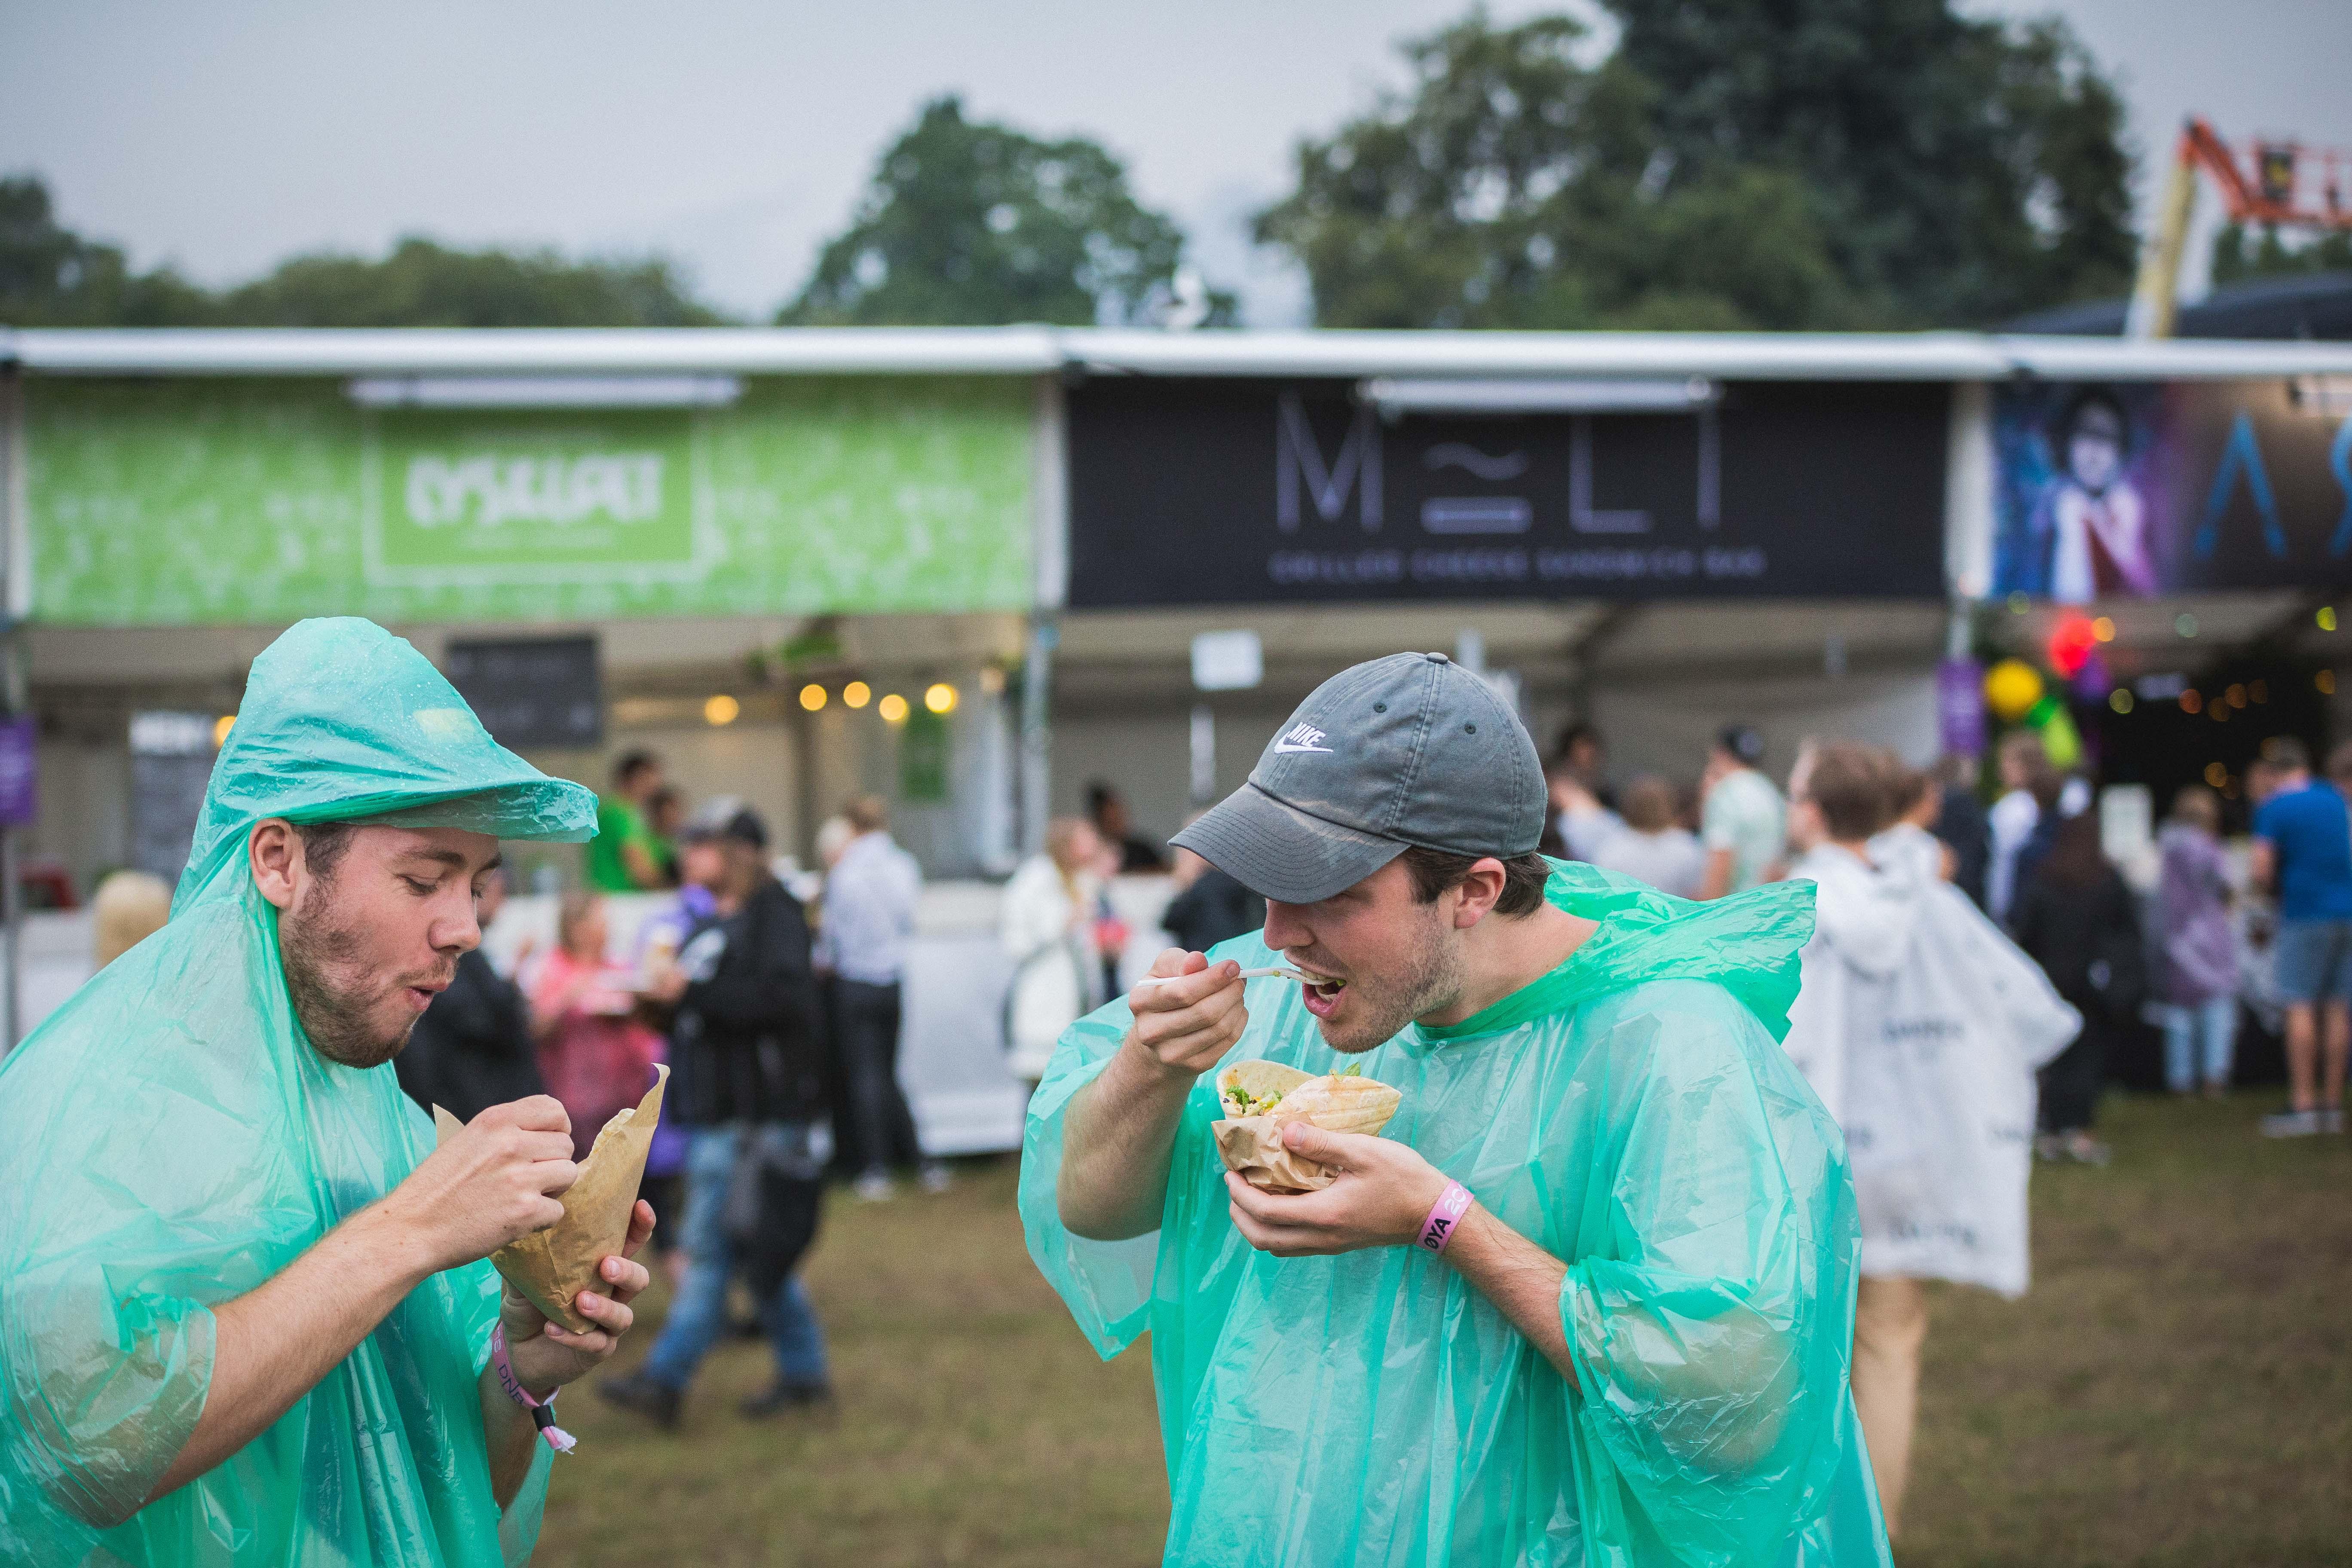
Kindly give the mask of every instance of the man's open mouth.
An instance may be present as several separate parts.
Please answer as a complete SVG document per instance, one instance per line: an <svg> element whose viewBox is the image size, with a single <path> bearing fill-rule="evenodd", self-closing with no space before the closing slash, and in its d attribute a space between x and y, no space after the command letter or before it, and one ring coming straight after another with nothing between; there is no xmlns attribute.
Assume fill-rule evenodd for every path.
<svg viewBox="0 0 2352 1568"><path fill-rule="evenodd" d="M1302 992L1305 1004L1310 1013L1318 1017L1328 1016L1338 1005L1349 983L1345 980L1323 975L1303 966L1298 966L1305 978L1302 982Z"/></svg>

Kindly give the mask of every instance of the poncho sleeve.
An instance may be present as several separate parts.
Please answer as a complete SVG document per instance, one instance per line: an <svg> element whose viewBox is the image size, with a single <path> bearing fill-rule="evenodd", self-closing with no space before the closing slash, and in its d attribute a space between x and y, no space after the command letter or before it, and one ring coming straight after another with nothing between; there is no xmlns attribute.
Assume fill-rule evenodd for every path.
<svg viewBox="0 0 2352 1568"><path fill-rule="evenodd" d="M1126 1240L1104 1242L1076 1236L1061 1221L1057 1193L1070 1101L1097 1078L1122 1043L1132 1015L1121 1000L1080 1019L1064 1033L1028 1107L1018 1197L1029 1252L1042 1274L1062 1298L1089 1342L1105 1360L1116 1355L1144 1332L1148 1321L1160 1237L1158 1230Z"/></svg>
<svg viewBox="0 0 2352 1568"><path fill-rule="evenodd" d="M1166 1402L1192 1384L1232 1297L1234 1279L1246 1251L1230 1224L1220 1162L1214 1152L1211 1124L1221 1115L1210 1077L1203 1075L1185 1102L1171 1158L1171 1174L1159 1230L1129 1240L1101 1243L1075 1236L1061 1223L1056 1194L1069 1100L1097 1076L1122 1043L1133 1016L1121 999L1080 1020L1064 1034L1029 1108L1020 1186L1020 1206L1031 1255L1098 1352L1108 1360L1150 1329ZM1252 934L1217 945L1208 956L1250 966L1268 963L1270 952ZM1284 981L1263 979L1247 982L1252 1009L1262 1008ZM1262 1026L1255 1025L1227 1057L1249 1055L1263 1046Z"/></svg>
<svg viewBox="0 0 2352 1568"><path fill-rule="evenodd" d="M1642 985L1595 1006L1585 1024L1606 1067L1596 1141L1610 1179L1595 1190L1591 1245L1570 1263L1559 1300L1578 1386L1578 1490L1588 1530L1632 1547L1636 1559L1724 1564L1780 1560L1791 1520L1819 1516L1852 1437L1848 1365L1859 1243L1852 1191L1837 1131L1757 1017L1713 984L1670 982Z"/></svg>
<svg viewBox="0 0 2352 1568"><path fill-rule="evenodd" d="M12 1194L0 1287L0 1365L6 1418L0 1420L0 1548L22 1529L25 1542L54 1547L82 1543L136 1512L193 1433L210 1387L215 1337L211 1305L260 1283L298 1252L300 1240L257 1233L249 1215L277 1211L284 1192L268 1173L221 1152L250 1145L270 1119L267 1098L231 1079L213 1093L192 1092L184 1066L210 1059L206 1040L176 1019L150 1024L142 1059L97 1061L30 1049L8 1082L16 1110L47 1102L54 1117L37 1130L1 1116L0 1184Z"/></svg>

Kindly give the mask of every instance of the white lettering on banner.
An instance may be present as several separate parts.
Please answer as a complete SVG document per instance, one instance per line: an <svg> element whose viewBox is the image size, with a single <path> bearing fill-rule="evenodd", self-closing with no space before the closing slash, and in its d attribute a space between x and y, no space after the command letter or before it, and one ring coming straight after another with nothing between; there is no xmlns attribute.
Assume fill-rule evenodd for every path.
<svg viewBox="0 0 2352 1568"><path fill-rule="evenodd" d="M1379 531L1383 521L1383 481L1379 426L1370 405L1359 405L1337 458L1327 467L1298 394L1286 391L1277 400L1276 437L1276 523L1283 532L1294 532L1301 523L1300 491L1303 484L1317 515L1325 521L1337 521L1351 489L1358 495L1359 522L1366 532Z"/></svg>
<svg viewBox="0 0 2352 1568"><path fill-rule="evenodd" d="M596 453L578 457L501 458L484 455L450 459L425 455L410 458L404 492L408 517L416 526L498 528L518 521L568 526L601 517L621 523L652 521L661 514L665 461L661 455L649 453Z"/></svg>

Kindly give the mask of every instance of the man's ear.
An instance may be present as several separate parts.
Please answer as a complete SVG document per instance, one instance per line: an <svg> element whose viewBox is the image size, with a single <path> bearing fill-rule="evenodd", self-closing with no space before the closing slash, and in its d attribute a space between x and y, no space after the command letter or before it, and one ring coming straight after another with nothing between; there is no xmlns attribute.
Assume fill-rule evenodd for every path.
<svg viewBox="0 0 2352 1568"><path fill-rule="evenodd" d="M1501 861L1490 857L1479 860L1470 868L1455 890L1460 896L1453 917L1456 930L1468 930L1490 914L1507 881Z"/></svg>
<svg viewBox="0 0 2352 1568"><path fill-rule="evenodd" d="M281 911L292 906L305 869L303 847L299 834L287 820L272 817L256 824L248 837L248 858L256 886L266 900Z"/></svg>

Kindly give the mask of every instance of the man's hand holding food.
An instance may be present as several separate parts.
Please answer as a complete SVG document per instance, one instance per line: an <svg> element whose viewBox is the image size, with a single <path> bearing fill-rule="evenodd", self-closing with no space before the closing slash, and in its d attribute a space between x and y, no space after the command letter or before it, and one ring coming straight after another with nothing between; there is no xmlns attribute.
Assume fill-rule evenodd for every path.
<svg viewBox="0 0 2352 1568"><path fill-rule="evenodd" d="M383 1203L386 1216L413 1229L434 1271L469 1263L564 1217L560 1197L577 1178L568 1115L559 1101L543 1095L487 1109L432 1153ZM576 1310L598 1327L577 1333L546 1318L509 1283L502 1281L501 1320L512 1367L527 1392L540 1398L577 1379L610 1356L634 1321L629 1302L650 1283L648 1271L635 1260L653 1231L654 1213L643 1199L635 1203L623 1251L602 1260L598 1271L610 1291L583 1291L573 1300Z"/></svg>
<svg viewBox="0 0 2352 1568"><path fill-rule="evenodd" d="M1315 1192L1291 1194L1263 1192L1232 1171L1224 1173L1234 1224L1255 1248L1281 1257L1332 1255L1378 1247L1412 1245L1449 1180L1410 1146L1386 1138L1333 1132L1299 1120L1284 1124L1281 1139L1292 1152L1338 1173L1330 1185Z"/></svg>

